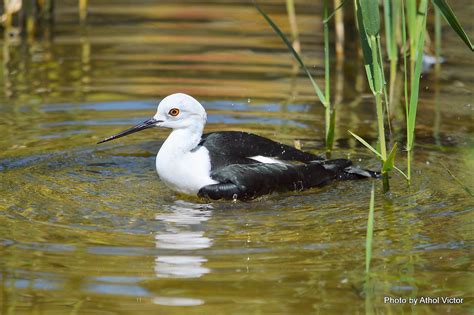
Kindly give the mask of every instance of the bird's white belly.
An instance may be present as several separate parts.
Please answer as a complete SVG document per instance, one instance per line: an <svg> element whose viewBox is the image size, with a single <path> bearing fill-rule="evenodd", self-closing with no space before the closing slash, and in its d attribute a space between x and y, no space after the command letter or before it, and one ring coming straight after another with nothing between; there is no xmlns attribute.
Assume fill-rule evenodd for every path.
<svg viewBox="0 0 474 315"><path fill-rule="evenodd" d="M205 147L201 147L197 150L178 155L172 154L166 154L169 152L158 152L156 163L157 172L160 178L167 186L176 191L187 194L194 195L204 186L219 183L210 177L211 164L208 151Z"/></svg>

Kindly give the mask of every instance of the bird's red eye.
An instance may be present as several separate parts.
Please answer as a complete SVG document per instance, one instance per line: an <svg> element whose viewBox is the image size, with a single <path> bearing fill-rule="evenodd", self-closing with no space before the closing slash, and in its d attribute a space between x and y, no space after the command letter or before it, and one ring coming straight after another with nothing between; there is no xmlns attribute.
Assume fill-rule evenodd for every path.
<svg viewBox="0 0 474 315"><path fill-rule="evenodd" d="M172 108L169 112L168 114L172 116L177 116L180 112L180 110L176 108Z"/></svg>

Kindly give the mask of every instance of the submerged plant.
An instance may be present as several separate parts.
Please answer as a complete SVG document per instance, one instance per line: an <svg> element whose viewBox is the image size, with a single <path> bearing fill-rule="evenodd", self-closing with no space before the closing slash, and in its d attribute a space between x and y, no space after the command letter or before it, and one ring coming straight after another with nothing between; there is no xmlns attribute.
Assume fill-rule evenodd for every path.
<svg viewBox="0 0 474 315"><path fill-rule="evenodd" d="M366 240L366 244L365 249L366 247L365 264L366 268L365 269L366 273L369 273L370 269L370 264L372 256L372 244L373 238L374 216L374 196L375 192L374 184L372 184L371 192L371 196L369 206L369 214L367 224Z"/></svg>
<svg viewBox="0 0 474 315"><path fill-rule="evenodd" d="M462 187L464 191L472 197L474 197L474 192L465 184L459 179L453 173L444 163L440 163L445 169L448 173L453 179L458 184Z"/></svg>

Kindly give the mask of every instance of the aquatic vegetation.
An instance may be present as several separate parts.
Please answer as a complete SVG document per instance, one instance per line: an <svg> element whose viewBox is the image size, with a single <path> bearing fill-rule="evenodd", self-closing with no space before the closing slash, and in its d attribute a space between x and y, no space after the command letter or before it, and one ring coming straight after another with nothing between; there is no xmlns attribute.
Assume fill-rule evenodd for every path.
<svg viewBox="0 0 474 315"><path fill-rule="evenodd" d="M370 269L370 264L372 256L372 244L373 238L374 216L374 204L375 186L376 185L372 184L369 206L369 214L367 222L366 243L365 265L365 269L366 273L369 273Z"/></svg>
<svg viewBox="0 0 474 315"><path fill-rule="evenodd" d="M423 63L428 6L428 0L412 1L395 0L383 2L383 6L387 56L390 64L389 69L389 92L387 92L387 83L385 77L384 62L381 44L381 22L379 2L372 0L354 0L356 21L368 84L374 97L378 137L377 147L373 146L352 131L347 131L380 159L384 190L389 191L388 173L395 169L406 178L409 184L412 177L412 161L420 83ZM336 1L334 13L329 14L329 2L325 0L323 4L323 26L325 83L324 94L316 83L301 57L284 34L259 5L255 3L257 9L283 41L308 76L319 99L325 108L325 140L327 153L331 151L334 140L335 118L336 112L330 100L330 70L329 27L328 23L332 16L345 5L348 1ZM398 78L399 50L400 48L404 66L403 77L405 117L406 117L406 139L407 165L405 173L394 164L397 151L397 143L390 139L391 149L387 149L386 123L390 131L391 109L396 103L394 95ZM435 9L435 41L437 62L440 63L441 36L440 17L440 11L446 20L472 51L472 45L467 35L448 4L443 0L434 1ZM294 1L287 1L287 6L290 16L290 20L294 20Z"/></svg>
<svg viewBox="0 0 474 315"><path fill-rule="evenodd" d="M463 188L464 191L472 197L474 197L474 192L465 184L456 176L453 173L444 163L440 163L443 167L453 179L459 186Z"/></svg>
<svg viewBox="0 0 474 315"><path fill-rule="evenodd" d="M311 82L311 83L316 94L325 109L325 136L326 150L329 154L331 152L334 140L335 120L335 112L331 106L329 96L330 98L329 65L329 57L328 38L328 33L327 22L325 29L325 82L325 92L324 94L316 82L299 54L295 49L287 37L274 22L255 1L255 5L258 11L265 19L275 32L283 41L306 74ZM328 11L328 7L327 0L325 0L325 17L327 17Z"/></svg>
<svg viewBox="0 0 474 315"><path fill-rule="evenodd" d="M382 96L386 97L385 80L380 40L380 15L377 1L356 1L356 16L362 50L364 58L364 65L366 72L369 86L375 99L378 131L378 141L379 149L375 149L366 142L361 142L379 157L382 162L382 176L385 190L389 190L388 179L388 172L392 170L396 153L396 146L393 146L390 154L387 154L385 135L385 122ZM355 137L360 141L362 137ZM355 136L352 131L351 134Z"/></svg>
<svg viewBox="0 0 474 315"><path fill-rule="evenodd" d="M464 29L451 8L445 0L432 0L433 4L438 8L445 19L466 45L472 51L474 51L474 47Z"/></svg>

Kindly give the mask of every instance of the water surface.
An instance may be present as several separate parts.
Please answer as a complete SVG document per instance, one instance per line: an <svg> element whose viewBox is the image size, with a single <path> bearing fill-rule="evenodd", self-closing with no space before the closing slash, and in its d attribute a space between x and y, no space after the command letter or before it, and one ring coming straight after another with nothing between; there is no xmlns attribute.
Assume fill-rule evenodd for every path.
<svg viewBox="0 0 474 315"><path fill-rule="evenodd" d="M322 152L325 117L305 76L294 72L291 56L250 4L243 2L205 2L104 1L90 4L90 13L85 25L78 22L75 1L58 2L56 23L49 36L27 39L3 38L0 101L0 314L137 314L162 312L168 314L238 313L301 314L385 313L416 312L420 314L467 314L472 306L473 199L449 175L443 165L469 187L473 187L474 168L472 91L473 87L472 56L455 35L446 27L443 50L447 60L438 76L432 71L423 76L418 118L413 183L409 188L398 173L391 177L391 192L383 195L380 182L375 182L377 190L373 258L369 290L365 290L365 239L371 181L341 182L304 192L273 195L249 202L211 202L175 194L159 181L154 169L154 158L168 130L150 130L99 146L95 142L152 116L161 97L180 91L197 97L207 109L209 118L206 130L246 130L292 145L298 139L306 151ZM334 98L339 103L335 157L349 157L363 167L378 169L378 161L348 135L348 128L376 144L375 108L370 95L357 90L365 81L364 70L357 67L356 56L347 56L339 74L333 76ZM320 8L309 1L298 1L297 16L305 57L319 79L322 73L322 48ZM462 305L385 305L384 297L443 296L464 298ZM268 1L266 8L285 30L288 24L283 2ZM403 109L394 109L393 130L395 140L404 143ZM464 22L471 18L460 2L452 3ZM401 149L397 158L399 166L405 169L405 152Z"/></svg>

